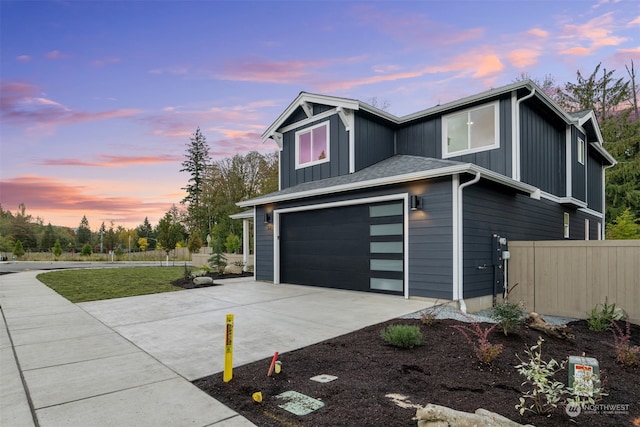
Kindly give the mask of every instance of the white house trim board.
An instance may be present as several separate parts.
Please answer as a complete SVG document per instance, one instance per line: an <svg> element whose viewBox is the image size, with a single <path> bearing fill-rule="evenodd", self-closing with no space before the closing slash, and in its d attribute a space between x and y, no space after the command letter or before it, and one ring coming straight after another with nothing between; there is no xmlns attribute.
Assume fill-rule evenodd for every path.
<svg viewBox="0 0 640 427"><path fill-rule="evenodd" d="M565 134L565 148L566 162L565 193L568 197L572 197L572 155L571 157L572 149L572 137L571 126L567 124Z"/></svg>
<svg viewBox="0 0 640 427"><path fill-rule="evenodd" d="M520 147L518 135L519 130L518 121L519 116L516 111L518 107L517 99L517 95L516 91L512 91L511 96L511 129L512 161L512 179L519 180L518 176L519 174L519 157Z"/></svg>
<svg viewBox="0 0 640 427"><path fill-rule="evenodd" d="M273 258L274 284L280 284L280 215L295 212L299 212L316 210L376 203L399 200L404 201L404 240L403 244L404 250L404 289L403 293L406 299L409 297L409 214L409 193L398 193L387 195L340 201L278 209L272 211L274 228L273 241L274 254Z"/></svg>
<svg viewBox="0 0 640 427"><path fill-rule="evenodd" d="M461 261L458 259L459 247L460 242L459 237L460 233L458 217L459 213L458 200L458 190L460 177L458 173L452 176L452 245L453 249L452 254L452 300L455 301L460 298L457 285L459 280L459 265Z"/></svg>
<svg viewBox="0 0 640 427"><path fill-rule="evenodd" d="M536 187L521 182L515 181L508 177L470 163L445 167L432 170L424 171L345 184L310 190L284 194L238 202L236 206L247 207L316 196L334 193L407 182L440 177L461 173L473 173L480 172L483 177L490 180L529 194L531 198L540 199L540 190Z"/></svg>
<svg viewBox="0 0 640 427"><path fill-rule="evenodd" d="M302 127L327 118L332 116L337 113L335 109L331 109L326 111L325 111L314 116L294 123L281 128L279 128L278 132L284 133L292 130L296 130Z"/></svg>

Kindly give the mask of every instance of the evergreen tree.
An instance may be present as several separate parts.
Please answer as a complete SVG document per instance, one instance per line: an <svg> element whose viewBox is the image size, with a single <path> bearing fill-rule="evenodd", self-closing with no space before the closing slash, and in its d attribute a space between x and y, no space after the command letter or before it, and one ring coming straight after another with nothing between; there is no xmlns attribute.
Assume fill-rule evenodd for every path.
<svg viewBox="0 0 640 427"><path fill-rule="evenodd" d="M13 250L13 255L14 255L19 258L23 256L25 253L22 243L19 239L15 243Z"/></svg>
<svg viewBox="0 0 640 427"><path fill-rule="evenodd" d="M53 247L52 248L52 253L53 253L56 260L59 258L62 253L62 249L61 244L59 240L56 240Z"/></svg>
<svg viewBox="0 0 640 427"><path fill-rule="evenodd" d="M174 217L171 212L167 212L163 218L159 221L158 228L158 242L165 251L168 257L171 250L175 249L178 242L184 239L184 228L181 223L174 219Z"/></svg>
<svg viewBox="0 0 640 427"><path fill-rule="evenodd" d="M143 224L139 225L135 230L139 238L146 238L146 246L144 250L154 250L156 246L155 233L154 235L153 229L147 217L145 217Z"/></svg>
<svg viewBox="0 0 640 427"><path fill-rule="evenodd" d="M638 224L638 220L628 207L621 215L614 219L611 226L607 230L607 239L640 239L640 225Z"/></svg>
<svg viewBox="0 0 640 427"><path fill-rule="evenodd" d="M180 202L188 205L188 224L191 231L198 229L203 231L208 229L207 210L203 208L202 199L203 191L208 165L210 161L209 147L206 141L206 137L202 134L199 126L191 137L180 172L188 172L190 175L187 186L183 188L187 193L186 197Z"/></svg>
<svg viewBox="0 0 640 427"><path fill-rule="evenodd" d="M41 249L48 250L52 248L56 240L54 231L53 227L50 222L44 229L44 232L42 238L41 244L40 245Z"/></svg>
<svg viewBox="0 0 640 427"><path fill-rule="evenodd" d="M85 215L82 218L76 234L77 243L80 245L83 245L91 242L91 230L89 226L89 223Z"/></svg>

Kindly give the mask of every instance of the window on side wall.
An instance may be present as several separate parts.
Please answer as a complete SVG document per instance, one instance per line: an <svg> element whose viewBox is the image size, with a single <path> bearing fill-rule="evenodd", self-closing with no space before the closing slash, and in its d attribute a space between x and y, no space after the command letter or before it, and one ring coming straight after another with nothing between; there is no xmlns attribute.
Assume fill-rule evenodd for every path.
<svg viewBox="0 0 640 427"><path fill-rule="evenodd" d="M499 112L498 108L499 102L489 104L452 114L442 116L442 132L443 158L452 157L470 153L479 152L499 148Z"/></svg>
<svg viewBox="0 0 640 427"><path fill-rule="evenodd" d="M296 132L295 135L295 143L296 169L323 163L329 161L329 150L330 146L329 135L329 122L327 121Z"/></svg>
<svg viewBox="0 0 640 427"><path fill-rule="evenodd" d="M586 151L585 147L585 143L583 139L579 138L578 140L577 151L578 162L584 165L585 163Z"/></svg>
<svg viewBox="0 0 640 427"><path fill-rule="evenodd" d="M569 227L570 217L569 213L565 212L564 211L563 219L564 217L563 232L564 238L569 238Z"/></svg>

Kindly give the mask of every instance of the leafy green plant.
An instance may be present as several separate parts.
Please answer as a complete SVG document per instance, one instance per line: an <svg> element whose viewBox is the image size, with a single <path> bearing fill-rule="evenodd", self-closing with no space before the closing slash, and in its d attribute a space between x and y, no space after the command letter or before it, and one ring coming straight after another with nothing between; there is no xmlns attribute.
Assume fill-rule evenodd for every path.
<svg viewBox="0 0 640 427"><path fill-rule="evenodd" d="M524 309L522 303L516 303L505 301L501 303L497 303L490 314L490 317L498 322L502 328L505 336L517 329L524 321Z"/></svg>
<svg viewBox="0 0 640 427"><path fill-rule="evenodd" d="M640 365L640 346L633 346L630 344L631 336L631 324L627 318L625 331L623 331L616 321L611 321L611 323L614 327L612 331L614 335L614 345L616 356L616 361L627 367L635 367Z"/></svg>
<svg viewBox="0 0 640 427"><path fill-rule="evenodd" d="M212 249L212 256L208 260L209 263L218 273L223 274L224 270L227 265L227 260L223 253L223 246L221 238L218 237L214 242Z"/></svg>
<svg viewBox="0 0 640 427"><path fill-rule="evenodd" d="M62 252L62 248L59 240L56 240L54 245L52 248L52 252L56 260L61 256Z"/></svg>
<svg viewBox="0 0 640 427"><path fill-rule="evenodd" d="M81 255L84 256L89 256L92 254L92 250L91 245L90 246L87 242L86 244L84 244L81 250Z"/></svg>
<svg viewBox="0 0 640 427"><path fill-rule="evenodd" d="M389 325L381 331L380 336L385 342L393 346L405 349L410 349L422 345L422 334L419 327L414 325Z"/></svg>
<svg viewBox="0 0 640 427"><path fill-rule="evenodd" d="M473 348L476 356L481 362L490 363L500 355L503 349L503 344L491 344L488 338L489 333L499 325L495 324L487 328L482 328L478 322L472 321L470 326L464 325L455 325L451 327L459 331ZM475 340L471 338L474 336Z"/></svg>
<svg viewBox="0 0 640 427"><path fill-rule="evenodd" d="M25 253L22 242L19 240L18 239L15 243L13 250L13 255L14 255L19 258L23 256Z"/></svg>
<svg viewBox="0 0 640 427"><path fill-rule="evenodd" d="M524 393L519 399L519 403L515 407L522 415L527 411L539 414L547 414L553 411L558 405L562 403L562 395L568 392L564 389L564 384L555 380L554 375L565 367L565 361L559 363L553 359L545 362L542 358L542 349L543 337L538 337L537 344L524 351L528 355L528 360L522 360L516 353L516 356L521 363L515 367L526 379L521 385L529 384L532 388ZM528 399L531 403L527 404Z"/></svg>
<svg viewBox="0 0 640 427"><path fill-rule="evenodd" d="M611 326L612 320L620 320L624 315L622 311L616 308L616 304L608 304L608 298L605 298L605 304L598 304L592 308L591 313L586 313L590 316L587 319L588 326L590 330L600 332L608 330Z"/></svg>

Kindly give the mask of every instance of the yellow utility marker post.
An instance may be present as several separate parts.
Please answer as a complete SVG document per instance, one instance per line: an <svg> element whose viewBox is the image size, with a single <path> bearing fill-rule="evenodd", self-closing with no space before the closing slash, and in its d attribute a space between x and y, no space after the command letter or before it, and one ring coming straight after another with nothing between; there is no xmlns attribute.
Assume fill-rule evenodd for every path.
<svg viewBox="0 0 640 427"><path fill-rule="evenodd" d="M232 378L232 365L233 343L233 336L234 314L227 314L226 317L225 349L224 368L223 378L224 382L229 382Z"/></svg>

